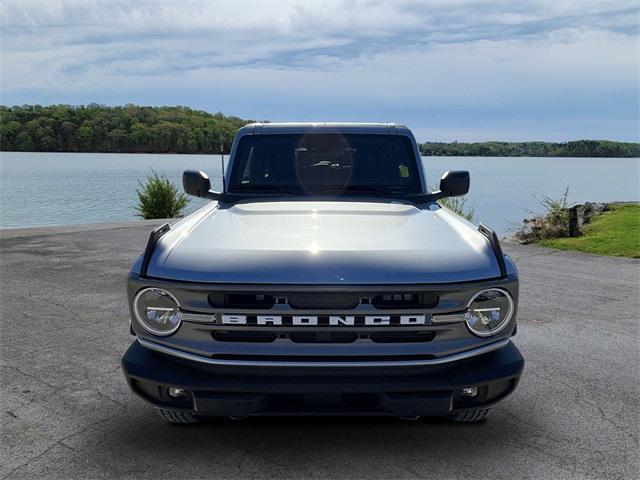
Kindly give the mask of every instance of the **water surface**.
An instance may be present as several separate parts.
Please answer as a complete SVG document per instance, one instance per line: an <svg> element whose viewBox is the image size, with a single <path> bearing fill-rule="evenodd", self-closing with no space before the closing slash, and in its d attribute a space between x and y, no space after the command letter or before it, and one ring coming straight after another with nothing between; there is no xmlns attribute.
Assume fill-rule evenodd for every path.
<svg viewBox="0 0 640 480"><path fill-rule="evenodd" d="M221 189L220 156L199 155L52 153L1 152L0 157L0 228L10 228L136 220L137 186L153 170L164 173L181 189L181 173L186 169L201 169L208 173L216 189ZM534 195L546 194L559 197L566 186L570 187L570 200L575 202L594 201L640 200L640 159L594 158L470 157L422 157L430 185L436 185L443 171L456 169L469 170L471 177L471 187L467 203L474 208L477 221L485 223L504 236L531 212L541 210ZM206 202L192 197L187 211L193 211Z"/></svg>

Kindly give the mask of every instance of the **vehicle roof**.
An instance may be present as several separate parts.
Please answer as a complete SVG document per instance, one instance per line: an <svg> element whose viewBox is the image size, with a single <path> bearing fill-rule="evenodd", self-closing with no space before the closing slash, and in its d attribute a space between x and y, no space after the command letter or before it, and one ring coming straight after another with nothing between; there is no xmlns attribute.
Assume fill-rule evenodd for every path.
<svg viewBox="0 0 640 480"><path fill-rule="evenodd" d="M366 123L344 122L292 122L290 123L253 123L243 126L238 133L245 135L258 134L293 133L352 133L385 134L410 134L409 130L406 126L393 123Z"/></svg>

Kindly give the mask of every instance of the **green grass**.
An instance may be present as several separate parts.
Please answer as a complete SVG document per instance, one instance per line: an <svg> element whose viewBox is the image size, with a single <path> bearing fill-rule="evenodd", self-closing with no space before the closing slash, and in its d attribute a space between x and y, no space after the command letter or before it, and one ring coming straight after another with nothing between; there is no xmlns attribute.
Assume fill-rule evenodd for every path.
<svg viewBox="0 0 640 480"><path fill-rule="evenodd" d="M573 238L562 238L542 240L539 244L545 246L565 250L571 250L596 254L640 258L640 204L613 204L610 211L603 213L592 218L591 223L585 226L584 236Z"/></svg>

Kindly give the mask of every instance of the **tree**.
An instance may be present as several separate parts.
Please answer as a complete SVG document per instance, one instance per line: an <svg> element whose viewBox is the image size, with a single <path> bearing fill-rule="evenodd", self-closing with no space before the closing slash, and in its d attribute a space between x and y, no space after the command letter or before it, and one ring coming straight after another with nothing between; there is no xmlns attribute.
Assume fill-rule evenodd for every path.
<svg viewBox="0 0 640 480"><path fill-rule="evenodd" d="M10 107L0 106L0 147L6 151L34 150L42 151L127 152L165 153L219 153L219 139L223 135L225 148L228 153L234 133L249 121L234 117L227 117L219 113L212 114L183 107L145 107L128 104L123 107L111 107L95 104L84 106L54 105L49 106L27 105Z"/></svg>
<svg viewBox="0 0 640 480"><path fill-rule="evenodd" d="M453 143L429 142L420 145L420 150L423 155L440 156L525 156L538 157L542 156L555 157L640 157L640 143L618 142L603 140L580 140L563 143L541 142L513 142Z"/></svg>

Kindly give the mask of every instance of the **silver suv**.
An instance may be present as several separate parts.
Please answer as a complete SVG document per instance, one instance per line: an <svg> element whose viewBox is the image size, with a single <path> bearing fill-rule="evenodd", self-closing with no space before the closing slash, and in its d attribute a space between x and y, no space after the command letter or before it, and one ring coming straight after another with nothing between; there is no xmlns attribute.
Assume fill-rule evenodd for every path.
<svg viewBox="0 0 640 480"><path fill-rule="evenodd" d="M443 416L466 422L482 420L493 406L515 390L525 362L511 340L516 331L518 280L515 264L502 252L496 234L481 224L479 228L436 203L441 198L467 194L470 176L461 170L444 173L438 191L429 193L416 141L407 127L391 124L250 124L239 130L234 141L222 192L212 191L209 178L201 171L186 171L182 179L186 192L212 201L187 217L152 231L144 254L134 264L127 280L132 334L137 337L121 361L131 389L158 409L170 423L191 423L210 416L245 417L255 415L310 414L385 414L408 418Z"/></svg>

